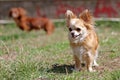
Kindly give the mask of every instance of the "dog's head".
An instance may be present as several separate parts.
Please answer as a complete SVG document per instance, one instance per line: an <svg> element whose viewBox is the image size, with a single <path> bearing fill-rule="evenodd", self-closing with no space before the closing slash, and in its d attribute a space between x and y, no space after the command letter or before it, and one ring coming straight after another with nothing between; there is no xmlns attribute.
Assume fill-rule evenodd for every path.
<svg viewBox="0 0 120 80"><path fill-rule="evenodd" d="M9 12L9 16L13 18L18 18L18 17L26 15L26 11L22 8L21 7L17 8L11 8Z"/></svg>
<svg viewBox="0 0 120 80"><path fill-rule="evenodd" d="M74 40L78 39L82 39L82 38L86 37L86 36L88 32L88 30L92 29L93 27L92 26L93 22L92 17L89 11L87 10L83 11L79 16L78 18L72 11L68 10L67 10L65 15L66 17L67 26L69 30L69 38Z"/></svg>

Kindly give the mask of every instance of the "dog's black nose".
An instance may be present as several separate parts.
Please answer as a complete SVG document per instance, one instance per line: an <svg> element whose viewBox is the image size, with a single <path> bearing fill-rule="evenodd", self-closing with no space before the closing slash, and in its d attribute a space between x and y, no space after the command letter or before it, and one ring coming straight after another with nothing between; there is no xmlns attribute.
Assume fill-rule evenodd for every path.
<svg viewBox="0 0 120 80"><path fill-rule="evenodd" d="M71 33L72 37L74 37L74 33Z"/></svg>

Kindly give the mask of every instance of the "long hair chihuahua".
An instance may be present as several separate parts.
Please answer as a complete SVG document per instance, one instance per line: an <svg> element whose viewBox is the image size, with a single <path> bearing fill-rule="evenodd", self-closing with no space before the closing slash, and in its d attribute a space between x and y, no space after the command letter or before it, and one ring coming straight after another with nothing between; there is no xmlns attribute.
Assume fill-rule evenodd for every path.
<svg viewBox="0 0 120 80"><path fill-rule="evenodd" d="M89 11L86 8L86 10L82 12L79 16L78 18L72 11L68 10L67 10L65 15L66 17L66 23L69 30L68 37L69 37L70 45L73 51L73 54L75 62L75 70L79 71L80 70L82 69L81 64L81 63L85 63L86 66L88 71L93 72L96 70L93 70L92 66L98 66L97 61L96 63L96 59L98 54L98 45L99 47L98 42L99 44L98 39L98 38L95 32L94 27L94 20L93 22L92 17Z"/></svg>

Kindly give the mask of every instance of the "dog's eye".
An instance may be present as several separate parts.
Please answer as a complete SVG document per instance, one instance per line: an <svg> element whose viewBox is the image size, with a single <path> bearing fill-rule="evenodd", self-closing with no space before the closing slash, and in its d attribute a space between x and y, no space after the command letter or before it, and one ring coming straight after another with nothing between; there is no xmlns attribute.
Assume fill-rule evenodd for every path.
<svg viewBox="0 0 120 80"><path fill-rule="evenodd" d="M69 28L69 31L72 31L72 28Z"/></svg>
<svg viewBox="0 0 120 80"><path fill-rule="evenodd" d="M82 30L80 28L76 28L76 32L77 30L78 32Z"/></svg>

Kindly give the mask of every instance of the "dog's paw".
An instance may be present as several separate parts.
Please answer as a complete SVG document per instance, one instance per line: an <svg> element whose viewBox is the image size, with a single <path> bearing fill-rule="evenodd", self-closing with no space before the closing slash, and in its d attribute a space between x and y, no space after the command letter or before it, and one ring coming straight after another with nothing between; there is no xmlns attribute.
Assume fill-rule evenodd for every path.
<svg viewBox="0 0 120 80"><path fill-rule="evenodd" d="M96 70L89 70L89 72L96 72Z"/></svg>
<svg viewBox="0 0 120 80"><path fill-rule="evenodd" d="M95 59L92 66L94 67L98 67L100 65L98 64L97 63Z"/></svg>
<svg viewBox="0 0 120 80"><path fill-rule="evenodd" d="M82 68L73 68L70 70L77 72L82 70Z"/></svg>
<svg viewBox="0 0 120 80"><path fill-rule="evenodd" d="M98 65L100 64L95 63L91 66L96 67L100 66Z"/></svg>
<svg viewBox="0 0 120 80"><path fill-rule="evenodd" d="M98 65L100 64L94 64L91 66L96 67L100 66Z"/></svg>
<svg viewBox="0 0 120 80"><path fill-rule="evenodd" d="M89 68L88 71L91 72L96 72L96 70L94 70L91 68Z"/></svg>

